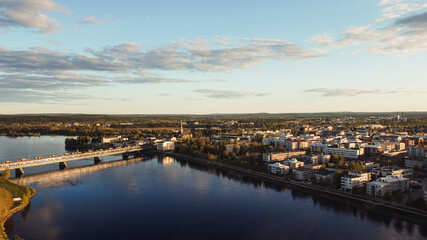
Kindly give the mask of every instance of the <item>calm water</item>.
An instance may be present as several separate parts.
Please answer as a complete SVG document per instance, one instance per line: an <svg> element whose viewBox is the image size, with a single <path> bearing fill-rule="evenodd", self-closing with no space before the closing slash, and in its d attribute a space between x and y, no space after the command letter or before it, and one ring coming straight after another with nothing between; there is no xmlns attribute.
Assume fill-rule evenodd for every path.
<svg viewBox="0 0 427 240"><path fill-rule="evenodd" d="M171 158L152 157L143 159L106 163L94 166L88 160L86 166L48 173L28 174L18 181L34 187L38 192L26 209L16 214L7 222L6 227L9 236L17 234L28 240L37 239L224 239L427 239L427 229L420 226L333 202L329 200L206 167Z"/></svg>

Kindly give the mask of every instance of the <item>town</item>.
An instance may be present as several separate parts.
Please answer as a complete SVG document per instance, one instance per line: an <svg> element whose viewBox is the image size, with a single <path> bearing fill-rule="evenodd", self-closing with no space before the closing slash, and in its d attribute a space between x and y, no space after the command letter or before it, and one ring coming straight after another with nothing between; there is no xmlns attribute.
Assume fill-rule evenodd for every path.
<svg viewBox="0 0 427 240"><path fill-rule="evenodd" d="M76 138L66 138L66 149L88 151L110 147L116 148L148 144L156 146L159 152L174 152L282 177L287 180L370 198L379 199L403 206L426 210L427 192L426 188L427 178L427 133L425 133L425 118L412 114L394 113L387 115L367 115L287 116L200 116L196 117L164 116L139 118L135 117L116 117L113 121L97 116L92 118L75 116L76 119L66 121L63 116L55 116L43 123L35 123L26 118L21 125L15 124L14 129L17 134L34 135L40 129L51 134L57 132L80 135ZM5 122L1 129L6 133L12 133Z"/></svg>

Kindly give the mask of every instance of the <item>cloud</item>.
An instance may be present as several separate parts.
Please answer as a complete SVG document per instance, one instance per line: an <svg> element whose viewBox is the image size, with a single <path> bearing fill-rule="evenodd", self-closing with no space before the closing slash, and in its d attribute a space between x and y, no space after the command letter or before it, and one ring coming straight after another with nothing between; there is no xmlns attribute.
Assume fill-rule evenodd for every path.
<svg viewBox="0 0 427 240"><path fill-rule="evenodd" d="M427 3L422 4L416 2L400 3L394 2L396 3L389 3L392 4L392 5L382 9L382 15L381 17L374 20L374 23L377 23L382 22L386 20L395 19L406 15L409 13L415 12L427 8Z"/></svg>
<svg viewBox="0 0 427 240"><path fill-rule="evenodd" d="M103 20L98 19L94 16L86 16L88 17L84 17L82 20L83 23L93 25L103 24L107 23Z"/></svg>
<svg viewBox="0 0 427 240"><path fill-rule="evenodd" d="M381 0L379 4L380 6L384 5L388 5L398 3L404 1L402 0Z"/></svg>
<svg viewBox="0 0 427 240"><path fill-rule="evenodd" d="M132 75L128 75L117 77L116 80L121 83L128 83L132 84L139 83L150 83L154 84L163 83L186 83L195 82L199 82L201 81L183 79L175 78L169 78L155 74L141 73L142 74Z"/></svg>
<svg viewBox="0 0 427 240"><path fill-rule="evenodd" d="M82 101L94 98L91 96L71 93L63 91L54 91L56 92L49 91L44 91L28 89L3 88L0 88L0 102L5 103L26 103L49 104L59 104L57 103L63 104L72 103L76 101Z"/></svg>
<svg viewBox="0 0 427 240"><path fill-rule="evenodd" d="M325 52L314 49L305 49L298 45L283 40L267 39L235 39L228 44L213 42L206 40L184 41L180 43L174 42L162 47L149 49L141 49L142 45L130 42L98 49L87 48L86 52L80 53L69 51L59 51L37 46L28 49L14 50L0 46L0 88L2 96L0 102L25 102L52 103L63 100L75 102L86 96L70 97L72 91L78 89L107 86L118 84L158 84L206 82L227 82L220 79L190 79L169 77L165 76L168 71L178 70L192 72L229 72L236 69L245 68L260 62L272 60L297 60L323 56ZM224 98L229 99L247 97L257 97L265 95L264 93L254 93L239 91L224 91L200 89L195 91L209 98ZM45 41L57 43L48 38L44 38Z"/></svg>
<svg viewBox="0 0 427 240"><path fill-rule="evenodd" d="M330 34L326 33L321 35L316 35L311 38L311 42L314 43L318 44L320 46L327 46L331 45L334 41L333 37Z"/></svg>
<svg viewBox="0 0 427 240"><path fill-rule="evenodd" d="M361 48L356 50L356 52L367 52L375 54L390 54L398 56L406 56L423 52L427 50L427 25L425 22L427 13L420 14L402 18L394 23L382 28L376 28L373 26L368 25L364 26L356 26L345 29L342 33L343 37L337 41L337 44L342 46L351 45L359 46Z"/></svg>
<svg viewBox="0 0 427 240"><path fill-rule="evenodd" d="M355 88L354 89L348 88L315 88L313 89L309 89L304 91L306 92L317 93L321 93L321 95L326 97L347 96L354 96L366 94L393 94L410 95L414 94L427 93L427 89L425 88L406 88L386 89L380 88L368 89L363 88L359 89Z"/></svg>
<svg viewBox="0 0 427 240"><path fill-rule="evenodd" d="M0 27L9 28L25 28L36 29L40 33L54 33L59 31L61 26L57 21L53 19L48 17L45 13L49 13L55 11L67 14L69 13L61 6L51 0L0 0Z"/></svg>
<svg viewBox="0 0 427 240"><path fill-rule="evenodd" d="M403 25L411 27L420 28L427 30L427 12L426 12L419 14L415 15L400 19L397 22L396 20L396 25Z"/></svg>
<svg viewBox="0 0 427 240"><path fill-rule="evenodd" d="M194 90L194 92L204 94L204 96L209 98L224 99L234 99L250 97L259 97L264 96L269 94L267 93L256 93L240 91L226 90L222 90L202 89L196 89L198 90Z"/></svg>
<svg viewBox="0 0 427 240"><path fill-rule="evenodd" d="M60 45L63 43L59 42L58 42L48 38L43 38L43 40L54 45Z"/></svg>

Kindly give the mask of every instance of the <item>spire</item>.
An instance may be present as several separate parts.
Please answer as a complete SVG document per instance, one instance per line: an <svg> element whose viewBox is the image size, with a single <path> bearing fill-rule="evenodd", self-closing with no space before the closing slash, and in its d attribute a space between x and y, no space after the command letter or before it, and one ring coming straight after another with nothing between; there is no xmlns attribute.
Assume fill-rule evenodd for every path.
<svg viewBox="0 0 427 240"><path fill-rule="evenodd" d="M181 124L180 131L181 137L183 134L183 124L181 119Z"/></svg>

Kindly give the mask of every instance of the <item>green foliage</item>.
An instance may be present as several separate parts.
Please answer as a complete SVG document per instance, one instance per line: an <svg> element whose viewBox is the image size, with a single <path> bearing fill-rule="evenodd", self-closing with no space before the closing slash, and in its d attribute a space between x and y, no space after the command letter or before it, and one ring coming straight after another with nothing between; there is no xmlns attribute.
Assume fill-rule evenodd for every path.
<svg viewBox="0 0 427 240"><path fill-rule="evenodd" d="M7 170L6 168L2 174L1 172L1 178L5 179L9 179L10 177L10 170L8 167Z"/></svg>
<svg viewBox="0 0 427 240"><path fill-rule="evenodd" d="M13 204L13 198L10 192L4 188L2 187L0 187L0 216L7 211L12 208Z"/></svg>

